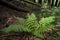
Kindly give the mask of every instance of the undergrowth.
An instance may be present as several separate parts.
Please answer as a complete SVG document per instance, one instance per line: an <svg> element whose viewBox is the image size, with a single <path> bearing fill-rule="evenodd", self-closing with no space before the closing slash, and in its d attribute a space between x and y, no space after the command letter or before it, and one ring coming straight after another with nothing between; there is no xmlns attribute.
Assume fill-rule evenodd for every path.
<svg viewBox="0 0 60 40"><path fill-rule="evenodd" d="M54 22L54 18L56 17L52 16L48 17L44 18L45 17L40 18L40 20L38 21L36 16L32 13L33 14L28 14L26 19L17 17L19 23L18 24L10 25L9 27L2 29L2 31L8 33L13 31L22 32L27 32L32 34L38 37L43 38L44 38L43 32L47 31L55 26L51 23Z"/></svg>

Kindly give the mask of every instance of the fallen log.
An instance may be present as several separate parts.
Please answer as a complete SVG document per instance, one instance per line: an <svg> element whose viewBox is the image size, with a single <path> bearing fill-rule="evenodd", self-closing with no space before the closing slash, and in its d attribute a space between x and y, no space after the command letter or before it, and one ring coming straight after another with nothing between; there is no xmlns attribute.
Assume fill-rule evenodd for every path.
<svg viewBox="0 0 60 40"><path fill-rule="evenodd" d="M41 7L41 5L30 1L23 0L21 1L25 2L29 4L36 5L36 6Z"/></svg>
<svg viewBox="0 0 60 40"><path fill-rule="evenodd" d="M0 5L3 5L12 9L22 12L29 12L30 10L23 8L12 3L5 0L0 0Z"/></svg>

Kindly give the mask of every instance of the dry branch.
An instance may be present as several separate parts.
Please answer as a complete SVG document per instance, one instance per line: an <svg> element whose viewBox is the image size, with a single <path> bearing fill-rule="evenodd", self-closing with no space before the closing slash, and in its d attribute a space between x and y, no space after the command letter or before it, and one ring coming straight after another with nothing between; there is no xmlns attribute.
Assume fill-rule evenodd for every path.
<svg viewBox="0 0 60 40"><path fill-rule="evenodd" d="M22 0L23 1L27 3L35 5L41 7L41 5L30 1Z"/></svg>
<svg viewBox="0 0 60 40"><path fill-rule="evenodd" d="M0 4L8 7L18 11L25 12L29 12L30 10L23 8L19 6L17 6L14 4L5 0L0 0Z"/></svg>

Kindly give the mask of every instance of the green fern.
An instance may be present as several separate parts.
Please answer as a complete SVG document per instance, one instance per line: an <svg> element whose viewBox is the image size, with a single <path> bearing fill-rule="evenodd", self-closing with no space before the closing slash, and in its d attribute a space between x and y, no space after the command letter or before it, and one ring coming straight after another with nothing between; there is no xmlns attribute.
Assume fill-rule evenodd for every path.
<svg viewBox="0 0 60 40"><path fill-rule="evenodd" d="M44 18L40 18L42 19L38 21L35 15L32 13L30 16L28 13L27 18L28 19L25 19L17 17L19 24L10 25L10 26L2 30L3 31L7 33L11 32L12 31L25 32L29 32L38 37L43 38L44 38L44 35L41 33L48 30L49 29L53 28L54 27L53 24L51 24L54 20L55 17L53 16Z"/></svg>

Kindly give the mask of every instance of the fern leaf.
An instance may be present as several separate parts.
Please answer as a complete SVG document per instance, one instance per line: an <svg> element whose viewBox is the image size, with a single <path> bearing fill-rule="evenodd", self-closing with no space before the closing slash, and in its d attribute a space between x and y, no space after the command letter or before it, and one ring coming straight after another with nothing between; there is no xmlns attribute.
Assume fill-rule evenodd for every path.
<svg viewBox="0 0 60 40"><path fill-rule="evenodd" d="M27 15L27 19L25 19L17 17L19 24L10 25L10 26L2 30L3 31L7 33L11 32L12 31L24 32L28 32L31 33L36 36L42 38L44 38L44 35L41 33L48 30L49 29L54 27L53 24L51 24L54 20L55 17L53 16L44 18L40 18L42 19L38 21L39 20L35 20L37 19L35 15L32 13L31 15L29 14Z"/></svg>

